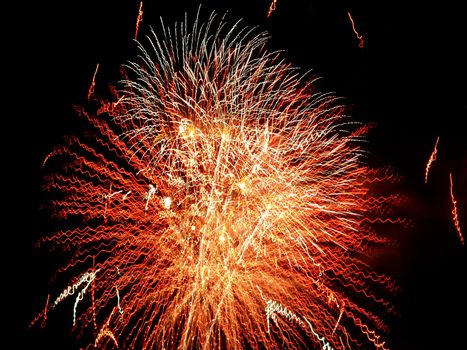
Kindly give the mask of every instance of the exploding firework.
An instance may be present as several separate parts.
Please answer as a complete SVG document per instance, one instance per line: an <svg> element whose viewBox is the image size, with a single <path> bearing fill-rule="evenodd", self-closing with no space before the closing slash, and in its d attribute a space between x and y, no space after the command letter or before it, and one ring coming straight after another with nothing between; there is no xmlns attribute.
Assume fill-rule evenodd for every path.
<svg viewBox="0 0 467 350"><path fill-rule="evenodd" d="M345 106L334 95L317 91L314 79L307 79L280 59L280 54L266 51L267 36L236 24L229 26L213 13L204 24L197 18L191 25L187 18L172 29L162 24L162 37L152 33L140 48L140 59L125 66L124 79L109 101L99 100L95 113L79 109L93 130L82 137L70 137L47 157L46 168L62 165L60 171L51 171L45 186L54 198L52 208L65 227L42 239L39 244L62 248L71 255L69 263L58 270L58 275L71 276L69 284L48 296L44 310L33 322L44 320L66 299L73 299L70 324L84 340L86 333L93 338L88 347L137 349L360 348L386 348L387 318L397 314L389 300L397 288L392 279L371 269L372 250L391 241L375 232L373 225L393 221L379 214L387 211L392 198L372 196L370 188L390 176L364 166L361 144L369 126L359 125L347 116Z"/></svg>

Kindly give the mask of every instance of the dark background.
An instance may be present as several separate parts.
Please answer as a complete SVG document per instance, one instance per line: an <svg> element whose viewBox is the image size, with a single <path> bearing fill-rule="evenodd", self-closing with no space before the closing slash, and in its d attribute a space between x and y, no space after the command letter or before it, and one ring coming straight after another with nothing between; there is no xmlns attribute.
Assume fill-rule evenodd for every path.
<svg viewBox="0 0 467 350"><path fill-rule="evenodd" d="M393 233L399 244L397 252L381 257L384 267L400 280L402 291L395 301L400 305L401 318L391 326L390 346L394 349L412 349L465 348L467 288L466 247L462 246L452 221L449 187L449 172L453 177L461 228L467 237L467 141L465 124L467 117L467 55L463 52L467 38L467 22L460 7L447 1L411 3L400 1L277 0L277 7L270 18L266 17L270 2L263 0L212 1L202 1L205 15L211 10L229 10L231 21L243 17L244 23L269 32L271 50L284 50L283 55L293 65L321 76L319 87L343 97L355 119L376 124L369 137L369 163L378 166L391 165L402 179L396 190L407 197L400 211L412 220L412 227ZM106 92L107 85L119 79L119 66L134 57L136 52L133 40L139 0L119 1L82 1L18 3L17 7L4 11L14 23L5 29L4 55L8 62L3 68L8 92L4 101L4 158L2 164L7 196L3 235L7 238L3 256L5 274L2 281L8 324L14 327L7 337L17 344L11 348L69 349L74 339L67 334L71 325L72 305L52 311L48 327L28 329L27 325L44 306L53 263L47 254L34 248L33 244L44 232L49 220L40 209L45 197L40 189L43 177L41 165L45 157L64 137L77 129L76 117L71 106L85 102L96 64L101 63L95 84L98 92ZM151 25L158 29L160 15L168 25L183 18L185 10L194 18L199 1L145 1L138 39L142 40ZM423 184L426 162L433 149L439 135L438 156L432 167L428 184ZM366 41L362 49L353 31L347 13L351 11L356 28Z"/></svg>

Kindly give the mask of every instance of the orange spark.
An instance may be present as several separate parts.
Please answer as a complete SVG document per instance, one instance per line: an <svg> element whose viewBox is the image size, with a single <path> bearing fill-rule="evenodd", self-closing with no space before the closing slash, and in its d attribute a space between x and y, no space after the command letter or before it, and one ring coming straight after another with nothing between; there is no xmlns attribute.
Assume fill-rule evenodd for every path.
<svg viewBox="0 0 467 350"><path fill-rule="evenodd" d="M461 231L459 222L458 218L457 207L456 205L457 201L456 202L453 192L453 188L452 175L450 172L450 192L453 205L453 209L452 211L453 217L453 221L458 234L462 245L464 245L464 239Z"/></svg>
<svg viewBox="0 0 467 350"><path fill-rule="evenodd" d="M87 95L88 100L89 100L91 96L94 92L95 83L95 79L99 68L99 63L97 63L96 67L92 80L91 84L88 91L88 97Z"/></svg>
<svg viewBox="0 0 467 350"><path fill-rule="evenodd" d="M272 1L269 8L268 12L267 17L270 17L271 13L276 9L276 0L272 0Z"/></svg>
<svg viewBox="0 0 467 350"><path fill-rule="evenodd" d="M437 149L437 145L439 140L439 136L438 136L432 153L431 154L426 166L425 177L425 184L426 184L428 180L428 176L431 165L436 159Z"/></svg>
<svg viewBox="0 0 467 350"><path fill-rule="evenodd" d="M343 314L344 310L344 306L342 306L339 316L335 325L333 329L332 334L334 334L336 330L336 329L338 326Z"/></svg>
<svg viewBox="0 0 467 350"><path fill-rule="evenodd" d="M353 31L358 39L360 40L359 47L359 48L363 48L364 44L364 41L363 36L358 33L355 27L355 24L353 19L350 13L350 12L347 13L349 18L350 19Z"/></svg>
<svg viewBox="0 0 467 350"><path fill-rule="evenodd" d="M123 97L120 97L117 101L113 103L113 106L114 108L118 106L118 105L122 100L125 96L121 96Z"/></svg>
<svg viewBox="0 0 467 350"><path fill-rule="evenodd" d="M52 152L48 154L45 158L42 164L42 167L45 167L45 165L48 160L53 154L53 152Z"/></svg>
<svg viewBox="0 0 467 350"><path fill-rule="evenodd" d="M135 40L137 39L139 28L140 23L142 20L143 13L142 8L143 3L141 0L138 12L138 14L136 22L135 38Z"/></svg>

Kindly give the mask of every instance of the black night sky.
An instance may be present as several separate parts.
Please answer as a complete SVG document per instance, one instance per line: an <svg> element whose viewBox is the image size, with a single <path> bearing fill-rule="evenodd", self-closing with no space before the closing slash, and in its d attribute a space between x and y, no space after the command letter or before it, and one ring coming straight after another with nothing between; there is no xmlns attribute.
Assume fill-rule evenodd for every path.
<svg viewBox="0 0 467 350"><path fill-rule="evenodd" d="M169 25L183 18L185 11L193 18L200 2L205 15L214 9L222 13L229 9L231 22L243 17L245 24L258 27L258 31L269 31L271 50L283 50L283 57L293 65L320 76L319 87L344 98L355 120L376 123L369 136L369 162L376 166L390 165L402 179L397 188L407 199L399 210L412 221L411 227L393 233L399 245L396 251L381 256L381 264L399 279L402 291L394 302L399 304L401 317L393 326L389 345L394 349L465 349L467 287L466 247L461 245L452 221L449 176L452 172L461 228L467 240L467 137L465 124L467 120L467 54L463 52L467 41L467 22L461 6L447 1L406 5L404 1L314 0L277 0L276 10L267 18L270 0L204 1L166 1L144 0L139 39L149 32L149 25L159 29L159 16ZM7 88L13 97L4 103L14 108L4 107L6 150L9 155L3 164L7 193L12 196L4 223L3 235L8 236L3 266L7 273L2 280L2 290L9 295L2 300L8 311L3 320L14 327L1 342L5 345L10 339L15 345L7 348L28 348L68 349L74 341L69 334L72 310L59 310L56 315L50 315L50 326L27 329L28 324L42 308L49 290L48 283L53 263L45 252L35 249L33 244L49 225L46 214L39 209L46 197L40 190L43 174L41 164L46 156L64 137L79 128L72 105L84 103L96 65L100 64L96 82L97 92L107 92L107 86L119 79L119 66L135 56L136 46L133 40L139 1L86 0L80 1L19 3L11 15L20 30L10 27L14 39L7 51L14 64L3 67L7 74L14 77ZM425 165L439 135L438 156L431 170L429 184L424 184ZM364 37L364 47L360 48L348 17L348 11L352 14L357 31Z"/></svg>

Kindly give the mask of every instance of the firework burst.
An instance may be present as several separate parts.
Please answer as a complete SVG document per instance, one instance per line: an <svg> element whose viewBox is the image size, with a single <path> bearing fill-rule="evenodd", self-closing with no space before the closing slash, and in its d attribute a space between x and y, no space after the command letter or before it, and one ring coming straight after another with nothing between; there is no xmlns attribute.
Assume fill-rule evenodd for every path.
<svg viewBox="0 0 467 350"><path fill-rule="evenodd" d="M239 22L230 27L213 13L207 22L185 20L171 29L162 24L162 36L152 33L140 50L140 60L127 64L123 82L110 101L101 101L95 114L80 110L94 130L83 138L71 137L48 156L45 167L67 164L47 177L46 188L52 193L54 213L67 227L41 240L40 244L71 250L71 260L57 272L75 278L61 291L48 297L44 312L35 319L44 318L65 299L74 298L72 327L93 335L90 347L137 349L351 348L386 348L384 337L389 328L383 319L395 313L389 297L397 288L391 279L372 270L369 263L372 249L390 242L372 230L373 223L386 222L378 213L383 212L392 198L371 197L369 187L388 176L365 167L360 146L368 128L351 121L338 97L317 91L314 83L280 60L279 54L266 51L267 35L242 27Z"/></svg>

